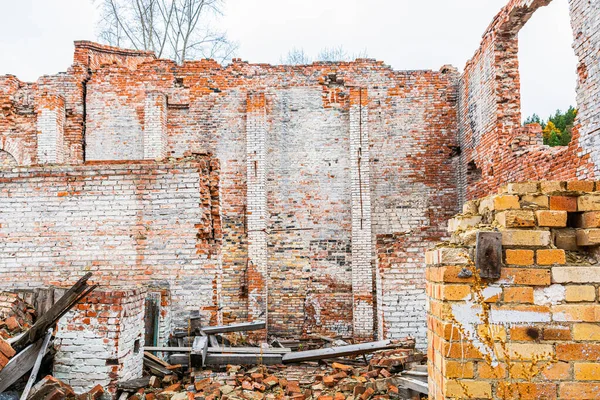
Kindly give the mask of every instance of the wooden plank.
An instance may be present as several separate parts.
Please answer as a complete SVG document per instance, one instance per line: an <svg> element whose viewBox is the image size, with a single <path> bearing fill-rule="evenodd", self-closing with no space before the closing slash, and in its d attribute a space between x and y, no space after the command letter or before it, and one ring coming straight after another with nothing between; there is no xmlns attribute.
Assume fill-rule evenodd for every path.
<svg viewBox="0 0 600 400"><path fill-rule="evenodd" d="M261 349L257 347L208 347L207 353L223 353L246 354L250 354L261 353ZM144 347L145 351L152 352L182 353L191 353L193 349L192 347ZM285 354L293 351L289 348L270 348L268 349L263 349L262 354Z"/></svg>
<svg viewBox="0 0 600 400"><path fill-rule="evenodd" d="M398 377L397 379L399 386L409 389L413 390L422 394L428 395L428 383L415 379L402 376L404 377Z"/></svg>
<svg viewBox="0 0 600 400"><path fill-rule="evenodd" d="M267 326L265 322L251 322L247 323L236 324L221 326L208 327L202 328L203 332L208 335L212 335L220 333L238 332L247 331L251 331L263 329Z"/></svg>
<svg viewBox="0 0 600 400"><path fill-rule="evenodd" d="M148 377L144 377L123 382L117 382L117 389L128 392L132 393L138 391L139 389L148 387L150 382L150 376L146 376Z"/></svg>
<svg viewBox="0 0 600 400"><path fill-rule="evenodd" d="M365 354L380 350L390 349L404 346L401 344L395 344L390 340L385 340L383 341L366 343L362 344L344 346L305 351L295 352L285 354L283 358L283 363L293 363L307 361L313 361L347 356L351 356Z"/></svg>
<svg viewBox="0 0 600 400"><path fill-rule="evenodd" d="M190 358L191 366L196 367L203 367L205 364L207 355L208 343L209 339L205 336L196 336L193 343L192 350Z"/></svg>
<svg viewBox="0 0 600 400"><path fill-rule="evenodd" d="M32 387L35 382L43 359L48 349L48 346L53 333L53 329L49 329L43 341L42 346L38 354L36 359L32 370L25 388L21 395L20 400L26 400Z"/></svg>
<svg viewBox="0 0 600 400"><path fill-rule="evenodd" d="M35 363L38 355L43 345L44 340L39 340L34 344L29 346L13 357L5 367L0 372L0 393L4 391L24 375L31 370Z"/></svg>
<svg viewBox="0 0 600 400"><path fill-rule="evenodd" d="M87 281L92 275L92 273L87 273L74 285L43 315L42 315L28 331L14 343L13 348L18 352L26 347L30 344L36 342L43 337L48 329L55 325L62 315L72 308L72 307L89 288Z"/></svg>
<svg viewBox="0 0 600 400"><path fill-rule="evenodd" d="M232 365L273 365L282 363L282 356L274 354L216 354L212 353L207 355L206 366L222 366L231 364Z"/></svg>
<svg viewBox="0 0 600 400"><path fill-rule="evenodd" d="M156 356L151 353L147 351L145 351L144 354L144 358L150 359L152 361L159 365L160 365L165 368L167 368L172 365L170 364Z"/></svg>
<svg viewBox="0 0 600 400"><path fill-rule="evenodd" d="M498 232L488 232L478 231L476 237L476 266L479 271L480 277L484 279L498 279L501 277L502 259L502 233Z"/></svg>

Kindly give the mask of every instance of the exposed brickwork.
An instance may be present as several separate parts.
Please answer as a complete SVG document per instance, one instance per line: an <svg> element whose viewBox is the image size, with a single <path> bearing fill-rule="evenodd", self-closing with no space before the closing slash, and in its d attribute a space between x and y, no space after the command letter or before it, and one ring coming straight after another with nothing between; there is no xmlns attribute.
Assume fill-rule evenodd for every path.
<svg viewBox="0 0 600 400"><path fill-rule="evenodd" d="M77 305L75 309L66 314L59 322L55 345L57 352L54 358L53 376L73 387L75 393L84 393L99 384L108 389L111 394L116 395L116 383L140 378L143 372L144 308L145 290L138 288L121 288L114 287L106 290L97 289Z"/></svg>
<svg viewBox="0 0 600 400"><path fill-rule="evenodd" d="M570 223L577 224L577 218L600 209L598 185L590 181L510 184L500 190L501 194L474 201L464 207L471 213L455 216L453 224L451 244L440 245L427 253L427 278L429 345L429 395L434 399L473 398L496 399L517 398L592 399L600 394L600 376L596 370L599 357L600 321L598 296L600 269L592 254L598 247L590 247L588 235L594 230L573 228L585 238L578 241L577 252L568 252L541 238L553 238L563 229L544 222L548 213L553 211L552 201L538 206L525 200L533 195L548 196L541 192L551 187L555 194L575 199L575 208L567 212ZM478 232L488 232L495 227L502 233L503 240L501 276L499 280L485 280L479 285L476 278L463 275L463 267L474 273L468 261L475 252L475 237ZM534 214L534 224L508 227L498 225L498 216L509 212ZM484 312L482 305L489 307L489 313ZM480 210L473 214L473 206ZM516 203L508 200L518 198Z"/></svg>
<svg viewBox="0 0 600 400"><path fill-rule="evenodd" d="M79 164L94 161L123 161L118 183L95 186L92 176L102 176L115 166L88 165L81 170L59 167L29 169L30 179L15 181L21 170L1 185L4 203L13 206L8 188L39 214L38 200L46 201L47 186L63 173L61 196L47 203L72 200L73 217L88 214L88 191L114 205L135 201L134 209L117 207L113 217L126 219L127 232L141 239L117 241L111 247L130 246L136 255L105 251L99 261L90 256L76 258L67 250L48 250L47 243L83 243L93 235L53 234L58 222L33 226L30 218L23 223L35 236L20 235L29 248L18 248L22 255L34 249L43 256L1 259L17 277L15 285L25 284L23 268L31 268L33 286L84 268L81 258L104 270L109 266L157 264L164 255L170 264L166 272L149 269L130 278L146 282L164 278L171 284L173 308L182 312L165 310L164 321L182 321L184 312L200 308L211 323L265 318L273 335L315 333L353 335L358 338L416 336L418 345L424 347L425 325L421 309L425 303L422 249L446 236L445 225L461 201L496 190L506 182L542 178L552 174L556 179L593 178L600 158L596 154L598 72L592 50L597 47L597 9L584 1L570 1L576 53L580 59L578 97L581 111L570 147L550 149L542 145L539 126L521 127L517 33L535 11L551 0L511 0L485 32L481 46L460 77L453 67L445 66L439 71L396 71L370 58L348 63L316 63L304 66L274 66L235 61L226 68L209 59L177 65L147 52L120 49L87 42L76 42L73 64L66 73L43 77L34 83L24 83L12 76L0 76L0 165ZM136 185L135 193L120 194L120 180L137 171L136 160L159 160L156 176L167 180L189 170L173 160L194 153L212 153L215 158L205 170L193 172L203 191L185 217L167 223L175 244L164 254L144 241L149 206L157 216L168 207L155 193L179 199L190 182ZM517 230L540 221L544 231L554 229L554 238L540 232L535 239L542 243L552 240L566 249L600 241L593 215L587 215L586 230L577 232L563 218L575 206L569 196L550 196L540 187L541 193L529 193L520 200L550 208L541 214L507 212L498 216L498 224ZM24 208L6 214L12 229ZM515 231L508 239L514 244L528 240ZM177 270L190 282L174 283ZM191 220L208 212L211 216L200 222ZM514 254L521 263L529 262L528 256ZM504 204L510 212L510 195ZM195 296L201 286L205 295Z"/></svg>
<svg viewBox="0 0 600 400"><path fill-rule="evenodd" d="M518 33L537 9L549 4L552 0L511 0L496 17L485 33L480 47L472 59L468 62L460 81L459 97L459 138L461 149L459 176L462 201L482 196L491 192L507 182L543 179L589 179L594 177L600 158L594 154L600 146L594 146L595 115L599 112L593 93L598 77L580 73L578 88L578 103L582 108L570 145L566 147L552 148L542 145L540 126L521 127L520 92L520 80L518 58ZM576 54L580 60L580 70L596 60L588 49L595 48L600 37L595 29L598 11L596 7L584 1L571 1L571 16L574 33Z"/></svg>
<svg viewBox="0 0 600 400"><path fill-rule="evenodd" d="M92 271L102 285L117 285L130 281L150 284L168 281L173 303L173 318L178 325L185 324L191 310L205 311L207 321L214 311L214 282L218 279L220 262L220 226L218 205L215 210L211 193L218 190L218 164L208 156L199 156L166 164L150 162L45 168L22 168L0 173L0 272L3 287L34 287L72 282L87 271Z"/></svg>

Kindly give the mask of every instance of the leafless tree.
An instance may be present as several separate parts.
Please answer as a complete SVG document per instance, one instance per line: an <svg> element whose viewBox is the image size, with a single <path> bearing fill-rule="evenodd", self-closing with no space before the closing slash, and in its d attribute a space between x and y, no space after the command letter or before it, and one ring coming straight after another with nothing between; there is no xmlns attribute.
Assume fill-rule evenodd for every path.
<svg viewBox="0 0 600 400"><path fill-rule="evenodd" d="M298 48L294 47L289 51L285 57L283 55L280 59L280 64L291 65L300 65L309 64L312 62L310 57L306 54L303 48Z"/></svg>
<svg viewBox="0 0 600 400"><path fill-rule="evenodd" d="M369 56L365 50L355 54L349 54L342 45L335 47L326 47L321 50L314 59L315 61L332 62L351 61L357 58L366 58ZM302 65L311 63L313 59L305 53L304 49L294 47L288 52L286 56L280 58L280 63L288 65Z"/></svg>
<svg viewBox="0 0 600 400"><path fill-rule="evenodd" d="M212 24L222 13L222 0L94 0L100 9L99 36L100 40L110 45L152 51L160 58L170 58L180 64L189 59L198 58L214 58L221 62L231 59L238 45L228 40L225 33L212 28Z"/></svg>

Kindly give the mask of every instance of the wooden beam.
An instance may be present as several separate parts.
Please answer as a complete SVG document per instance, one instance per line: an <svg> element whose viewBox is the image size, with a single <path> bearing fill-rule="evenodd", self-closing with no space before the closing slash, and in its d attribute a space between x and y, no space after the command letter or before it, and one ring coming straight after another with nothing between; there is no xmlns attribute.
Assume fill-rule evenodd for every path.
<svg viewBox="0 0 600 400"><path fill-rule="evenodd" d="M190 359L191 365L194 367L204 367L207 355L208 343L208 337L204 336L195 336L193 344Z"/></svg>
<svg viewBox="0 0 600 400"><path fill-rule="evenodd" d="M131 393L139 390L139 389L148 387L150 382L150 376L146 376L148 377L144 377L123 382L117 382L117 389Z"/></svg>
<svg viewBox="0 0 600 400"><path fill-rule="evenodd" d="M28 397L31 389L35 382L43 359L48 349L48 346L53 333L53 329L49 329L46 334L41 347L34 364L25 388L21 395L20 400L26 400Z"/></svg>
<svg viewBox="0 0 600 400"><path fill-rule="evenodd" d="M221 326L208 327L202 328L202 332L208 335L212 335L220 333L238 332L247 331L251 331L263 329L267 326L265 322L252 322L250 323L246 323L236 324Z"/></svg>
<svg viewBox="0 0 600 400"><path fill-rule="evenodd" d="M282 363L282 356L275 354L213 354L207 354L206 364L207 366L228 365L273 365Z"/></svg>
<svg viewBox="0 0 600 400"><path fill-rule="evenodd" d="M31 344L36 342L43 337L49 328L53 327L63 314L72 308L85 292L86 294L90 288L87 284L87 280L92 276L92 273L87 273L60 298L45 314L41 316L31 328L13 344L13 348L18 352Z"/></svg>
<svg viewBox="0 0 600 400"><path fill-rule="evenodd" d="M285 354L293 351L289 348L275 348L261 349L258 347L220 347L208 347L207 353L223 353L246 354L254 354L258 353L269 354ZM191 353L193 349L190 347L151 347L147 346L143 349L148 352L157 352L180 353Z"/></svg>
<svg viewBox="0 0 600 400"><path fill-rule="evenodd" d="M408 389L413 390L422 394L428 395L428 383L415 379L402 376L404 377L398 377L397 380L400 386Z"/></svg>
<svg viewBox="0 0 600 400"><path fill-rule="evenodd" d="M43 340L39 340L34 344L29 346L12 358L9 362L0 372L0 394L4 391L24 375L31 370L43 345Z"/></svg>
<svg viewBox="0 0 600 400"><path fill-rule="evenodd" d="M351 356L365 354L381 350L403 347L403 344L394 344L392 340L385 340L383 341L366 343L362 344L344 346L327 348L315 350L304 351L288 353L283 356L283 363L294 363L306 361L313 361L347 356Z"/></svg>

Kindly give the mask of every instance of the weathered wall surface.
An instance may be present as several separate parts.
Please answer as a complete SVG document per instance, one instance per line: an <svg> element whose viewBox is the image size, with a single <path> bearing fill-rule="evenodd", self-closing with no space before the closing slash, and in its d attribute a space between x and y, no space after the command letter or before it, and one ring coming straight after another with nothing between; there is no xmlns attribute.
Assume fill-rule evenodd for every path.
<svg viewBox="0 0 600 400"><path fill-rule="evenodd" d="M218 289L223 321L268 318L270 333L289 335L315 332L372 338L378 328L382 336L419 335L417 325L424 323L413 315L425 300L422 259L414 248L407 251L414 255L382 266L380 275L376 259L378 235L392 235L403 231L427 240L439 240L444 234L437 224L456 211L456 191L453 176L456 127L456 75L454 70L397 72L374 60L293 67L253 65L237 60L226 69L211 61L189 62L180 67L166 60L147 60L138 64L117 62L95 69L86 84L86 160L149 159L162 154L176 158L193 151L209 151L219 159L221 167L220 212L223 225L222 273ZM373 293L378 278L382 288L404 294L385 298ZM389 329L390 324L399 319L410 321L403 330ZM412 268L414 275L405 280L399 278L404 268ZM420 306L403 309L404 304L414 302ZM406 291L396 288L406 284Z"/></svg>
<svg viewBox="0 0 600 400"><path fill-rule="evenodd" d="M468 62L460 82L459 97L459 138L461 149L461 164L458 170L461 201L483 195L496 189L506 182L539 179L582 179L594 177L594 171L598 168L594 132L597 128L595 118L598 112L593 95L597 61L592 54L597 47L598 35L593 29L598 13L598 7L588 2L570 1L576 53L580 60L580 75L578 89L578 105L582 110L570 145L562 148L551 148L541 144L541 132L529 127L521 128L520 91L520 79L518 67L518 33L538 8L549 4L552 0L511 0L495 18L485 33L480 47L473 58ZM587 66L591 67L592 74L583 73Z"/></svg>
<svg viewBox="0 0 600 400"><path fill-rule="evenodd" d="M428 361L430 398L438 399L474 398L485 399L545 398L550 399L597 399L600 394L599 358L600 318L598 301L600 268L595 257L600 240L600 186L592 181L550 182L511 183L501 189L501 194L466 203L464 214L456 216L448 223L452 232L451 242L438 246L427 253L427 279L429 344ZM476 235L489 233L493 230L502 235L497 247L498 257L476 256ZM499 278L484 278L474 262L485 265L486 261L495 259L500 264ZM566 232L572 232L572 236L562 236Z"/></svg>
<svg viewBox="0 0 600 400"><path fill-rule="evenodd" d="M204 310L207 320L214 314L216 303L216 288L220 267L220 225L218 205L218 162L207 156L198 157L166 164L150 162L69 167L39 167L21 168L0 172L0 274L3 288L17 288L68 284L90 270L97 281L105 286L118 286L128 281L152 285L166 282L170 289L173 303L173 319L180 324L186 320L191 310Z"/></svg>
<svg viewBox="0 0 600 400"><path fill-rule="evenodd" d="M143 375L144 307L145 289L137 287L123 288L115 288L97 289L82 301L59 321L55 345L57 351L53 366L53 376L72 386L76 393L85 393L100 383L114 397L117 391L117 383L139 378Z"/></svg>

